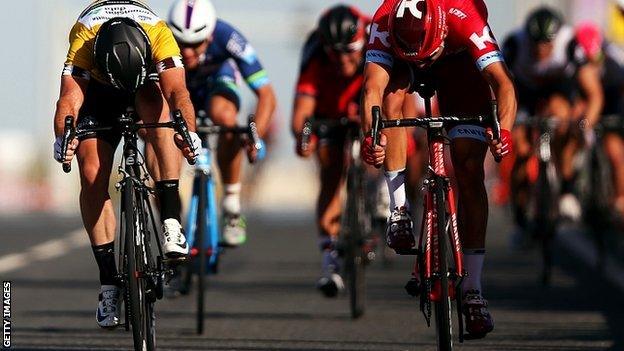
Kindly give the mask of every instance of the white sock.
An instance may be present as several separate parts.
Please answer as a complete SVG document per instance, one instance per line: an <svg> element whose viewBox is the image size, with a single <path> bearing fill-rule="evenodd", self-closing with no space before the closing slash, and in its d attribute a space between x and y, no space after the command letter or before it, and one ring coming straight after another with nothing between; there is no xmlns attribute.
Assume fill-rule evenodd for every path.
<svg viewBox="0 0 624 351"><path fill-rule="evenodd" d="M241 211L240 194L242 187L241 183L237 183L235 184L224 184L224 197L222 203L223 211L230 214L240 214Z"/></svg>
<svg viewBox="0 0 624 351"><path fill-rule="evenodd" d="M396 208L405 207L409 210L409 206L407 200L405 184L405 168L402 169L395 171L386 171L385 174L386 183L389 191L390 197L390 207L391 211Z"/></svg>
<svg viewBox="0 0 624 351"><path fill-rule="evenodd" d="M464 293L469 290L477 290L482 293L481 280L481 275L484 263L485 249L464 249L463 252L465 270L469 275L463 279L462 286L462 290Z"/></svg>

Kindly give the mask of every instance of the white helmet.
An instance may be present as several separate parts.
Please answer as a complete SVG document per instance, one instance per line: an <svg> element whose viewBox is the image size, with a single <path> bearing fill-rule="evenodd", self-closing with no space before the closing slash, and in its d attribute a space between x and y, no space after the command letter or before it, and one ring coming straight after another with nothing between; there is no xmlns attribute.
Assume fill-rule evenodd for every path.
<svg viewBox="0 0 624 351"><path fill-rule="evenodd" d="M212 3L208 0L176 0L171 7L168 18L168 24L178 42L186 44L197 44L207 39L213 32L215 28L217 19L215 9Z"/></svg>

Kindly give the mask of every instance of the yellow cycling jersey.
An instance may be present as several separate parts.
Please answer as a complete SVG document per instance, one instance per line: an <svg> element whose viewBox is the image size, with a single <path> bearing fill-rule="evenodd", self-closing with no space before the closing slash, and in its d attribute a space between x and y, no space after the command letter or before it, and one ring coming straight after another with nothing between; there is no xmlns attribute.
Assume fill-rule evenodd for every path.
<svg viewBox="0 0 624 351"><path fill-rule="evenodd" d="M102 82L108 81L96 67L94 55L94 44L96 36L102 24L115 17L126 17L138 22L147 34L151 44L153 60L156 64L156 69L158 73L171 68L183 66L181 58L180 50L171 31L163 20L156 15L144 2L135 0L120 1L116 0L95 0L88 8L84 10L71 30L69 37L70 45L62 75L73 75L88 79L92 77Z"/></svg>

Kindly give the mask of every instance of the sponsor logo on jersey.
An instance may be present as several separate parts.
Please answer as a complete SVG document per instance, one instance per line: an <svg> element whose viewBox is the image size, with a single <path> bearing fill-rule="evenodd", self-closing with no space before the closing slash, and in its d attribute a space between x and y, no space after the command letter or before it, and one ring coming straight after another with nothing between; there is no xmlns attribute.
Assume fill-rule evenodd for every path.
<svg viewBox="0 0 624 351"><path fill-rule="evenodd" d="M501 62L504 61L503 54L499 51L494 51L483 55L476 61L477 65L477 66L481 71L485 69L485 68L493 63L497 62Z"/></svg>
<svg viewBox="0 0 624 351"><path fill-rule="evenodd" d="M80 18L79 22L90 28L103 23L115 17L123 17L130 18L138 22L153 25L155 25L162 20L148 9L135 5L105 5L93 9Z"/></svg>
<svg viewBox="0 0 624 351"><path fill-rule="evenodd" d="M402 0L397 11L396 18L403 18L405 14L405 9L409 10L412 15L413 16L418 19L422 19L423 15L422 10L421 12L418 8L418 3L426 1L424 0Z"/></svg>
<svg viewBox="0 0 624 351"><path fill-rule="evenodd" d="M455 16L461 19L461 20L465 20L467 17L467 15L462 11L456 8L451 8L449 12L450 14Z"/></svg>
<svg viewBox="0 0 624 351"><path fill-rule="evenodd" d="M378 50L368 50L366 53L366 62L380 63L391 67L393 64L394 59L393 56L385 52Z"/></svg>
<svg viewBox="0 0 624 351"><path fill-rule="evenodd" d="M460 125L451 129L451 130L448 134L451 139L460 138L467 138L485 142L487 141L487 137L486 133L485 128L479 126L469 125Z"/></svg>
<svg viewBox="0 0 624 351"><path fill-rule="evenodd" d="M383 45L388 48L391 46L389 40L389 32L387 31L380 31L379 29L379 25L375 23L374 23L371 28L369 43L370 44L374 44L376 40L380 40Z"/></svg>
<svg viewBox="0 0 624 351"><path fill-rule="evenodd" d="M486 25L483 30L482 34L480 35L477 33L473 33L470 38L471 41L476 45L479 50L483 50L487 48L487 44L488 42L496 45L496 41L493 36L489 26L487 25Z"/></svg>
<svg viewBox="0 0 624 351"><path fill-rule="evenodd" d="M243 60L248 64L253 64L257 59L256 53L252 46L248 44L244 38L240 34L233 32L228 41L226 45L226 49L235 56Z"/></svg>

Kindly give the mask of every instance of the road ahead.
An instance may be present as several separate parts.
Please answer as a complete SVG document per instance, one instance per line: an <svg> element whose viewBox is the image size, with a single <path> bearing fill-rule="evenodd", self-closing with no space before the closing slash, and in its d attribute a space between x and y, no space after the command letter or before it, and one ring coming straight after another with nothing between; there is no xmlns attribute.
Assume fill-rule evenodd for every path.
<svg viewBox="0 0 624 351"><path fill-rule="evenodd" d="M416 301L405 294L402 287L409 276L410 259L399 258L389 269L376 262L369 271L368 312L361 320L353 321L349 318L346 296L332 301L322 298L313 287L319 270L313 218L304 215L285 218L258 214L249 216L250 240L245 247L228 251L224 257L220 275L211 278L207 294L207 332L201 337L194 335L194 300L192 296L159 302L156 306L159 350L435 350L433 330L427 329ZM552 288L544 289L536 284L538 262L534 253L509 251L507 229L500 214L494 213L490 226L488 254L486 262L485 289L496 324L495 332L483 340L468 341L457 350L624 350L624 300L619 292L597 279L595 274L564 253L559 255ZM13 350L129 350L132 344L131 334L121 330L107 331L99 330L94 319L98 287L96 268L87 240L74 231L81 227L78 219L58 219L48 215L0 219L0 280L12 280L12 302Z"/></svg>

